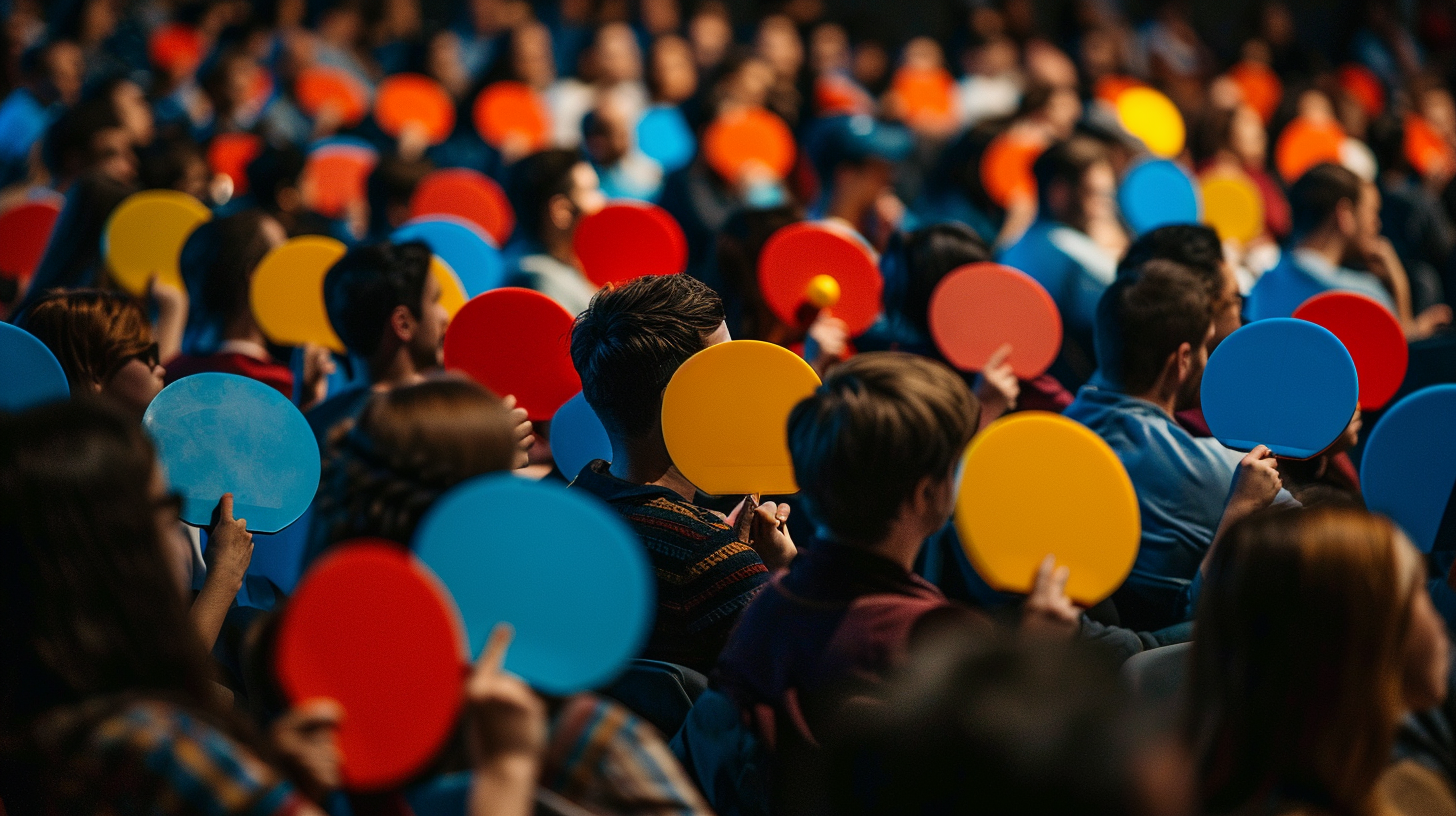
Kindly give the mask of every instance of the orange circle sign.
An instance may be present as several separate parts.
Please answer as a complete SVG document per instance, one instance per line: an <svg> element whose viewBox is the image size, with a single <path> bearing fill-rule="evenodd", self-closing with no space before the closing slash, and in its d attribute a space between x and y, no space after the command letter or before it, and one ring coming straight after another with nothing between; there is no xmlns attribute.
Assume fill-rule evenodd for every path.
<svg viewBox="0 0 1456 816"><path fill-rule="evenodd" d="M549 112L539 96L530 86L514 81L500 81L487 86L476 98L472 111L473 122L478 133L485 142L499 149L514 141L520 141L525 150L532 152L542 149L549 143L551 126Z"/></svg>
<svg viewBox="0 0 1456 816"><path fill-rule="evenodd" d="M375 119L386 134L397 138L410 126L419 127L431 145L441 144L448 138L455 125L455 111L454 104L439 82L427 76L407 73L391 75L380 84L375 105Z"/></svg>
<svg viewBox="0 0 1456 816"><path fill-rule="evenodd" d="M781 118L761 107L719 116L705 131L702 146L707 163L720 177L732 183L737 183L756 171L766 173L777 179L785 178L793 166L796 156L793 134Z"/></svg>
<svg viewBox="0 0 1456 816"><path fill-rule="evenodd" d="M1028 275L1012 267L991 263L976 263L963 266L947 274L937 285L930 300L928 322L935 342L950 363L962 371L979 371L1002 346L1009 344L1013 348L1008 361L1019 380L1029 380L1041 375L1052 364L1060 350L1062 339L1062 323L1055 303L1042 285Z"/></svg>
<svg viewBox="0 0 1456 816"><path fill-rule="evenodd" d="M1240 90L1244 102L1257 112L1261 119L1266 125L1272 118L1283 96L1283 86L1277 75L1268 66L1258 62L1246 60L1234 66L1229 72L1229 77Z"/></svg>
<svg viewBox="0 0 1456 816"><path fill-rule="evenodd" d="M787 422L790 411L821 384L816 373L804 360L783 347L759 341L741 340L717 344L695 354L676 371L663 395L662 422L664 439L674 464L697 488L714 495L794 493L798 490L787 445Z"/></svg>
<svg viewBox="0 0 1456 816"><path fill-rule="evenodd" d="M370 92L368 86L359 77L344 69L327 66L312 66L300 72L295 82L294 93L301 111L312 118L317 118L326 107L333 107L343 127L352 127L358 125L368 113L370 104Z"/></svg>
<svg viewBox="0 0 1456 816"><path fill-rule="evenodd" d="M987 147L980 160L979 171L983 187L993 202L1004 208L1009 206L1013 201L1034 199L1037 191L1033 170L1034 163L1047 146L1043 140L1026 135L1007 131L994 138Z"/></svg>
<svg viewBox="0 0 1456 816"><path fill-rule="evenodd" d="M1338 124L1301 117L1290 122L1281 133L1276 142L1275 151L1275 165L1284 181L1292 185L1308 170L1321 163L1340 164L1342 144L1345 140L1345 134Z"/></svg>
<svg viewBox="0 0 1456 816"><path fill-rule="evenodd" d="M1057 414L1029 411L1002 418L977 435L964 454L954 522L970 562L991 587L1000 591L1027 593L1032 588L1037 569L1048 553L1054 556L1058 565L1071 568L1066 594L1079 604L1090 606L1113 594L1130 572L1139 550L1140 514L1136 493L1122 463L1104 440L1082 424Z"/></svg>

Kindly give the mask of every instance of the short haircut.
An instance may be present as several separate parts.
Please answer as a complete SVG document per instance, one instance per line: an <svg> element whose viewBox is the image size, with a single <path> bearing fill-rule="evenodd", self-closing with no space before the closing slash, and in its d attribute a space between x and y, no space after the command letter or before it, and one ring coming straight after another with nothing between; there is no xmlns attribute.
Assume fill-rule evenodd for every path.
<svg viewBox="0 0 1456 816"><path fill-rule="evenodd" d="M139 153L139 175L142 186L148 189L177 189L186 177L190 168L200 165L206 165L206 159L199 145L188 136L175 136L159 139L150 147Z"/></svg>
<svg viewBox="0 0 1456 816"><path fill-rule="evenodd" d="M110 97L92 97L82 101L65 112L48 127L42 142L42 158L47 168L55 175L66 176L79 172L95 159L94 138L102 131L121 128L122 124Z"/></svg>
<svg viewBox="0 0 1456 816"><path fill-rule="evenodd" d="M833 369L820 387L792 410L788 423L788 440L795 475L812 519L838 543L870 545L884 538L902 505L910 498L923 478L948 479L979 424L980 405L961 377L945 365L921 356L898 352L875 352L856 355Z"/></svg>
<svg viewBox="0 0 1456 816"><path fill-rule="evenodd" d="M366 357L372 356L381 344L389 317L398 306L406 306L417 318L422 316L423 297L432 252L424 242L415 241L395 244L386 241L353 249L331 267L325 276L324 293L327 313L333 328L350 351Z"/></svg>
<svg viewBox="0 0 1456 816"><path fill-rule="evenodd" d="M1292 215L1292 233L1297 238L1304 236L1325 224L1334 214L1340 201L1349 200L1352 207L1358 203L1362 188L1362 181L1352 171L1333 163L1322 163L1312 168L1302 175L1289 190L1289 198Z"/></svg>
<svg viewBox="0 0 1456 816"><path fill-rule="evenodd" d="M902 314L923 332L929 332L928 321L929 304L935 288L948 273L966 264L990 261L993 256L986 242L969 227L957 222L946 222L922 228L903 237L903 258L905 266L904 298L901 307Z"/></svg>
<svg viewBox="0 0 1456 816"><path fill-rule="evenodd" d="M577 317L571 336L571 357L582 382L584 397L611 435L632 438L647 433L660 423L662 394L675 372L686 360L706 347L708 339L725 320L721 298L705 284L687 275L646 276L616 287L605 288L593 297L588 308Z"/></svg>
<svg viewBox="0 0 1456 816"><path fill-rule="evenodd" d="M94 290L55 290L40 297L20 315L17 324L41 340L59 361L74 393L88 392L93 384L102 384L132 357L145 351L153 341L150 323L137 301L116 293Z"/></svg>
<svg viewBox="0 0 1456 816"><path fill-rule="evenodd" d="M1198 275L1181 265L1165 260L1151 260L1117 279L1102 295L1097 308L1095 338L1097 358L1108 376L1131 394L1144 393L1153 387L1171 355L1185 342L1196 348L1204 342L1213 319L1214 301Z"/></svg>
<svg viewBox="0 0 1456 816"><path fill-rule="evenodd" d="M586 160L577 149L551 149L538 152L523 159L513 170L510 177L510 198L518 217L518 222L527 235L538 240L542 238L542 228L550 200L557 195L569 195L573 187L572 170Z"/></svg>
<svg viewBox="0 0 1456 816"><path fill-rule="evenodd" d="M1223 268L1224 259L1222 245L1215 230L1205 225L1188 223L1161 226L1139 236L1127 250L1119 264L1117 271L1119 276L1132 273L1151 260L1171 261L1183 266L1201 278L1215 301L1222 298L1225 284Z"/></svg>
<svg viewBox="0 0 1456 816"><path fill-rule="evenodd" d="M259 206L270 212L279 211L278 194L285 189L297 186L306 164L306 158L302 151L292 146L280 148L269 145L247 165L246 172L249 190Z"/></svg>
<svg viewBox="0 0 1456 816"><path fill-rule="evenodd" d="M202 306L218 320L231 320L250 311L250 291L253 272L271 249L264 228L269 217L261 210L250 208L213 221L198 230L194 236L209 226L212 240L212 257L208 258L201 287Z"/></svg>
<svg viewBox="0 0 1456 816"><path fill-rule="evenodd" d="M1052 145L1037 158L1033 165L1033 173L1037 186L1039 198L1044 212L1048 211L1046 195L1055 183L1062 182L1074 187L1079 184L1090 168L1096 164L1109 159L1106 146L1097 140L1086 136L1075 136L1070 139Z"/></svg>
<svg viewBox="0 0 1456 816"><path fill-rule="evenodd" d="M425 177L434 170L434 164L427 158L409 160L396 155L387 155L378 162L366 180L366 194L370 207L371 229L379 234L391 232L393 225L389 221L389 211L391 207L407 207L416 190Z"/></svg>

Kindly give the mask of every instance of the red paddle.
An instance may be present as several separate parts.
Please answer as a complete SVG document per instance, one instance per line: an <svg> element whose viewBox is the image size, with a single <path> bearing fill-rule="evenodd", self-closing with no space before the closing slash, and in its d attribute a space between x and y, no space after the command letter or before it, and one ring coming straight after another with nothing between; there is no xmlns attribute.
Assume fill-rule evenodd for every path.
<svg viewBox="0 0 1456 816"><path fill-rule="evenodd" d="M636 202L616 202L582 219L576 230L573 245L587 278L599 286L623 282L647 275L678 274L687 267L687 246L681 228L668 213L655 205Z"/></svg>
<svg viewBox="0 0 1456 816"><path fill-rule="evenodd" d="M851 335L861 334L872 325L880 314L883 283L871 249L849 230L818 222L801 222L780 228L765 242L758 264L758 280L765 302L778 318L789 325L805 325L819 309L832 307L833 316L845 322Z"/></svg>
<svg viewBox="0 0 1456 816"><path fill-rule="evenodd" d="M1002 345L1010 344L1013 350L1008 360L1018 379L1030 380L1045 372L1058 355L1062 339L1062 324L1055 302L1042 286L1028 275L1011 267L992 263L974 263L957 268L943 278L932 293L928 317L931 333L938 347L952 365L964 371L979 371Z"/></svg>
<svg viewBox="0 0 1456 816"><path fill-rule="evenodd" d="M533 421L549 420L558 408L582 389L570 355L570 339L574 317L548 296L531 290L509 287L485 292L466 303L454 317L445 333L444 358L446 368L459 369L499 395L514 395Z"/></svg>
<svg viewBox="0 0 1456 816"><path fill-rule="evenodd" d="M1349 292L1330 291L1314 296L1299 306L1292 317L1315 323L1329 330L1344 344L1355 365L1359 382L1359 405L1362 410L1374 410L1383 407L1400 388L1408 367L1409 351L1404 334L1394 315L1378 302L1365 296Z"/></svg>
<svg viewBox="0 0 1456 816"><path fill-rule="evenodd" d="M496 182L484 174L465 168L439 169L427 175L419 184L410 200L410 215L411 219L432 215L453 215L474 223L493 238L498 248L505 245L515 227L515 214L504 192Z"/></svg>

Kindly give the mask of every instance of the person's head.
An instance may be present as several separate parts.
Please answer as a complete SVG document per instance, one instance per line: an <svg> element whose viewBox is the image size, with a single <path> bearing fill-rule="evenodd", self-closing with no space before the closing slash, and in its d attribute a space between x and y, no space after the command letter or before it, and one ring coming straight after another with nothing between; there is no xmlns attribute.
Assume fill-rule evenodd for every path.
<svg viewBox="0 0 1456 816"><path fill-rule="evenodd" d="M366 193L369 205L371 233L386 234L405 223L410 217L410 200L419 184L434 168L433 162L426 158L408 159L392 154L381 158L368 177L366 184Z"/></svg>
<svg viewBox="0 0 1456 816"><path fill-rule="evenodd" d="M868 206L893 182L897 165L909 155L914 145L910 132L902 125L877 121L868 115L834 117L821 120L806 146L821 184L835 193L855 197Z"/></svg>
<svg viewBox="0 0 1456 816"><path fill-rule="evenodd" d="M1109 209L1115 214L1116 179L1107 150L1103 144L1094 139L1078 136L1053 145L1041 154L1033 164L1033 173L1037 186L1040 216L1062 222L1080 229L1084 227L1095 217L1106 214Z"/></svg>
<svg viewBox="0 0 1456 816"><path fill-rule="evenodd" d="M186 193L201 201L208 201L208 190L211 173L201 147L188 137L173 137L166 139L160 139L140 156L140 178L142 186L149 189L170 189Z"/></svg>
<svg viewBox="0 0 1456 816"><path fill-rule="evenodd" d="M627 156L632 147L633 135L627 111L613 99L609 97L602 99L594 109L582 118L582 142L587 154L597 167L612 167Z"/></svg>
<svg viewBox="0 0 1456 816"><path fill-rule="evenodd" d="M687 275L644 276L619 286L604 288L593 297L588 308L577 317L572 332L570 348L574 366L582 382L584 397L615 442L660 438L662 394L675 372L688 358L711 345L728 339L721 299L705 284Z"/></svg>
<svg viewBox="0 0 1456 816"><path fill-rule="evenodd" d="M603 83L610 84L640 80L642 75L642 57L636 36L631 27L624 23L608 23L598 30L592 46L592 55L598 79Z"/></svg>
<svg viewBox="0 0 1456 816"><path fill-rule="evenodd" d="M858 354L832 369L820 387L792 410L788 423L788 442L796 480L820 535L835 543L874 548L893 536L918 543L943 526L954 506L954 469L979 424L980 405L961 377L942 363L898 351Z"/></svg>
<svg viewBox="0 0 1456 816"><path fill-rule="evenodd" d="M268 252L286 241L287 236L279 222L259 209L248 209L210 222L211 243L208 261L200 289L202 303L194 305L203 308L215 319L221 321L224 332L242 322L249 327L254 326L250 300L250 290L253 273Z"/></svg>
<svg viewBox="0 0 1456 816"><path fill-rule="evenodd" d="M80 99L85 73L84 54L79 46L71 40L62 39L50 41L34 47L21 55L21 71L32 79L32 86L40 98L46 101L57 101L67 106L74 105Z"/></svg>
<svg viewBox="0 0 1456 816"><path fill-rule="evenodd" d="M1319 240L1331 241L1348 252L1358 251L1370 245L1380 234L1380 194L1373 183L1363 181L1351 171L1339 165L1324 163L1309 170L1290 188L1289 196L1292 218L1292 233L1296 242Z"/></svg>
<svg viewBox="0 0 1456 816"><path fill-rule="evenodd" d="M307 160L302 151L295 147L277 147L266 144L260 154L250 162L246 169L249 193L261 208L275 216L298 213L304 209L300 181Z"/></svg>
<svg viewBox="0 0 1456 816"><path fill-rule="evenodd" d="M780 14L766 16L760 23L757 31L755 44L757 52L774 70L780 82L791 82L795 81L803 65L805 57L803 41L793 20Z"/></svg>
<svg viewBox="0 0 1456 816"><path fill-rule="evenodd" d="M579 219L600 209L606 204L596 172L578 151L569 149L550 149L525 157L512 171L510 181L511 199L523 230L530 236L548 247L561 242L569 243Z"/></svg>
<svg viewBox="0 0 1456 816"><path fill-rule="evenodd" d="M691 48L685 39L676 35L667 35L656 38L651 47L648 83L654 100L661 103L676 105L685 102L696 93L698 85L698 71L693 59Z"/></svg>
<svg viewBox="0 0 1456 816"><path fill-rule="evenodd" d="M1391 521L1356 508L1272 512L1233 526L1213 553L1199 602L1189 681L1187 731L1200 763L1200 793L1210 813L1235 811L1276 790L1338 813L1366 813L1374 781L1390 761L1394 731L1406 712L1436 706L1445 698L1448 648L1445 629L1427 594L1422 557Z"/></svg>
<svg viewBox="0 0 1456 816"><path fill-rule="evenodd" d="M331 325L350 352L370 360L377 378L388 367L400 362L417 373L440 366L444 332L449 318L440 303L441 287L429 270L432 252L426 244L415 241L402 243L381 242L352 249L326 272L324 284L325 306Z"/></svg>
<svg viewBox="0 0 1456 816"><path fill-rule="evenodd" d="M698 67L706 69L715 67L724 57L733 41L732 23L727 6L720 0L708 0L698 5L688 23L688 38L693 50L695 61Z"/></svg>
<svg viewBox="0 0 1456 816"><path fill-rule="evenodd" d="M94 290L57 290L39 298L20 315L17 324L41 340L60 362L73 394L102 394L139 419L153 399L163 389L165 372L158 359L159 351L146 316L136 301L119 294Z"/></svg>
<svg viewBox="0 0 1456 816"><path fill-rule="evenodd" d="M7 622L0 632L0 722L19 727L46 709L128 691L187 698L204 712L212 707L211 668L184 607L182 579L189 546L179 531L178 502L168 495L149 440L135 418L83 397L0 418L0 613Z"/></svg>
<svg viewBox="0 0 1456 816"><path fill-rule="evenodd" d="M1212 228L1198 224L1172 224L1151 230L1138 237L1127 250L1118 266L1118 275L1133 273L1149 260L1165 260L1181 265L1198 276L1207 289L1214 304L1214 335L1209 347L1210 354L1223 339L1241 326L1242 297L1237 276L1225 258L1217 233Z"/></svg>
<svg viewBox="0 0 1456 816"><path fill-rule="evenodd" d="M925 227L905 235L894 261L900 268L896 277L903 276L903 295L897 311L928 337L928 317L930 300L935 288L946 275L963 265L991 260L990 248L972 229L958 222L945 222ZM885 257L881 264L891 264L891 257Z"/></svg>
<svg viewBox="0 0 1456 816"><path fill-rule="evenodd" d="M96 92L96 96L110 100L119 122L131 137L134 146L139 149L149 146L153 141L155 134L155 121L151 107L141 86L128 77L118 77L103 84Z"/></svg>
<svg viewBox="0 0 1456 816"><path fill-rule="evenodd" d="M337 496L325 491L326 503L320 510L332 521L328 533L331 544L357 537L378 537L408 546L421 517L446 490L472 477L515 468L519 451L512 414L497 396L464 377L446 376L375 393L356 422L334 433L325 481L340 488Z"/></svg>
<svg viewBox="0 0 1456 816"><path fill-rule="evenodd" d="M137 175L137 161L132 138L125 128L110 99L94 97L83 101L60 116L47 130L42 146L42 153L47 167L55 178L57 186L63 188L78 177L93 172L102 174L120 183L135 183Z"/></svg>
<svg viewBox="0 0 1456 816"><path fill-rule="evenodd" d="M1154 259L1120 276L1103 294L1097 306L1094 342L1102 374L1123 392L1162 403L1171 399L1179 409L1196 404L1197 389L1208 357L1208 344L1213 335L1214 302L1207 286L1195 273L1172 261Z"/></svg>
<svg viewBox="0 0 1456 816"><path fill-rule="evenodd" d="M1139 708L1104 655L1082 645L1003 637L976 638L956 630L929 636L915 647L904 669L888 683L883 703L845 706L825 738L824 794L833 812L853 816L923 816L982 813L1009 816L1076 814L1080 816L1177 816L1191 811L1188 753Z"/></svg>
<svg viewBox="0 0 1456 816"><path fill-rule="evenodd" d="M1083 111L1082 103L1074 86L1042 84L1038 83L1028 88L1020 103L1017 115L1040 125L1053 139L1060 140L1070 139L1073 135L1076 124L1081 119Z"/></svg>

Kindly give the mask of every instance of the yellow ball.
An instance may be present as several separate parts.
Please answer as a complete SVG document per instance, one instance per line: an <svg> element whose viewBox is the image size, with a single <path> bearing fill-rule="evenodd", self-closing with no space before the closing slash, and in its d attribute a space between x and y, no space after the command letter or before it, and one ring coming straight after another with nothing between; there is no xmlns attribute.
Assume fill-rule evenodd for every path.
<svg viewBox="0 0 1456 816"><path fill-rule="evenodd" d="M837 280L832 276L825 274L819 274L810 280L805 291L805 296L809 303L817 308L822 309L831 307L837 303L841 296L841 289Z"/></svg>

